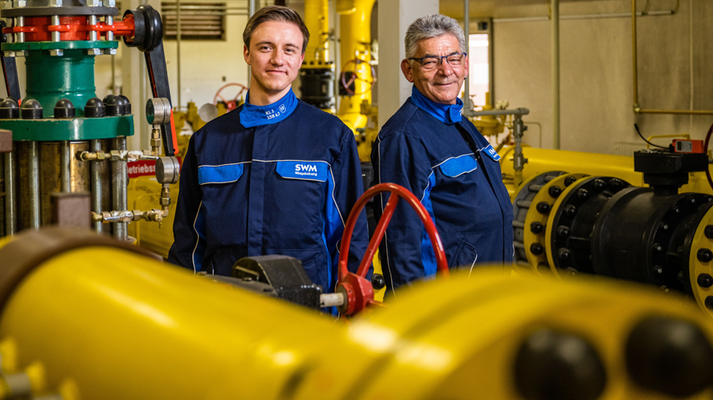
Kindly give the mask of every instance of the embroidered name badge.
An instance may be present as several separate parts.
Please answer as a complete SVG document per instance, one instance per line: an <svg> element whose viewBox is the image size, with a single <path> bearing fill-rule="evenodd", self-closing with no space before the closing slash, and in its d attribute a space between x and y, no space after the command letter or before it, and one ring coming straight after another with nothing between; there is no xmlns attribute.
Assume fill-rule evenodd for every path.
<svg viewBox="0 0 713 400"><path fill-rule="evenodd" d="M277 163L276 171L283 178L291 179L310 180L323 182L326 181L328 173L328 164L321 162L297 161L281 161Z"/></svg>
<svg viewBox="0 0 713 400"><path fill-rule="evenodd" d="M497 152L492 146L493 145L488 145L483 151L492 159L495 161L499 161L501 158L499 154Z"/></svg>

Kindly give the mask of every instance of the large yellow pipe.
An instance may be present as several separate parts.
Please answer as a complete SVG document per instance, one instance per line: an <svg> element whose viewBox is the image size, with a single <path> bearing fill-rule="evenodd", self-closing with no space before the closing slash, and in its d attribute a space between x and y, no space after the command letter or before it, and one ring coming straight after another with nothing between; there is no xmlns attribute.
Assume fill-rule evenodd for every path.
<svg viewBox="0 0 713 400"><path fill-rule="evenodd" d="M328 17L329 13L328 0L305 0L305 4L304 21L310 33L310 39L305 52L304 65L308 67L315 65L320 65L324 66L328 57L329 40L328 42L329 30Z"/></svg>
<svg viewBox="0 0 713 400"><path fill-rule="evenodd" d="M420 284L402 292L389 307L353 321L350 327L309 310L211 281L121 249L96 245L64 251L42 262L15 289L0 318L0 350L5 375L40 363L45 374L33 374L49 392L68 387L75 389L64 399L435 399L521 399L514 375L517 351L533 332L546 329L577 337L590 344L601 361L608 380L599 399L661 399L668 398L634 385L625 372L624 348L631 330L643 317L657 315L690 321L699 326L709 344L713 335L710 325L692 304L654 291L611 283L560 282L528 276L514 278L500 270L463 271L450 279ZM18 235L13 241L24 241L27 250L44 238L42 231ZM710 388L685 398L709 399L713 392ZM12 242L0 250L0 259L6 256Z"/></svg>
<svg viewBox="0 0 713 400"><path fill-rule="evenodd" d="M634 157L613 155L524 147L523 149L524 157L528 160L523 170L523 178L526 182L532 176L551 171L562 171L572 173L615 177L626 181L632 185L641 187L648 186L644 183L643 174L634 170ZM503 180L512 196L516 189L513 185L514 167L511 158L513 147L504 147L501 153L501 165L503 176ZM681 187L679 192L713 193L713 189L709 186L704 172L689 173L689 182Z"/></svg>
<svg viewBox="0 0 713 400"><path fill-rule="evenodd" d="M354 83L354 96L341 96L338 117L349 127L354 131L358 128L366 127L367 117L360 113L362 101L367 101L371 106L371 86L368 82L372 80L371 65L371 38L370 33L372 8L375 0L353 0L355 11L340 16L340 53L341 65L338 72L340 76L344 70L356 72L358 78ZM337 85L343 85L339 81Z"/></svg>

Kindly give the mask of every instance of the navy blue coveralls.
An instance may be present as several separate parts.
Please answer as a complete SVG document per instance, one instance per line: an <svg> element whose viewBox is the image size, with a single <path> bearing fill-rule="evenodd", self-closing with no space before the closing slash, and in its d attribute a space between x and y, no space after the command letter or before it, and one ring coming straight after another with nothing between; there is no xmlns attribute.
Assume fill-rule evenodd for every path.
<svg viewBox="0 0 713 400"><path fill-rule="evenodd" d="M174 242L169 253L169 261L192 270L230 276L232 267L241 257L273 254L291 256L301 260L309 278L326 292L333 291L337 278L337 265L341 236L350 211L363 191L362 177L356 144L352 133L339 119L297 99L291 91L280 100L268 106L245 105L209 123L191 137L187 154L182 166L179 194L174 225ZM362 211L351 241L349 265L351 271L355 271L368 243L367 215Z"/></svg>
<svg viewBox="0 0 713 400"><path fill-rule="evenodd" d="M510 263L513 257L512 207L508 193L502 182L498 154L469 120L461 117L462 102L456 105L436 104L424 96L413 86L412 95L382 129L373 147L371 156L377 183L392 182L403 186L420 199L434 221L443 243L449 267L472 269L476 263ZM382 267L388 287L391 290L415 280L433 276L436 271L436 260L430 241L420 219L407 203L398 205L387 230L381 253ZM388 199L388 194L375 197L375 216L379 218ZM472 139L469 145L468 136Z"/></svg>

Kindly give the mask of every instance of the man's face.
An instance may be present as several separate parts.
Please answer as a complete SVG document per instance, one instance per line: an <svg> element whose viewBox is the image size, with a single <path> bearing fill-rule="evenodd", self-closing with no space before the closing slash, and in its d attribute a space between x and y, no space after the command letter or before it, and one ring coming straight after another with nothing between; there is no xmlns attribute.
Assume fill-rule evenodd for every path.
<svg viewBox="0 0 713 400"><path fill-rule="evenodd" d="M420 63L416 61L403 60L401 64L402 71L407 80L415 85L419 92L434 102L444 104L455 104L468 71L468 59L466 55L464 62L459 66L453 68L444 58L436 69L431 71L424 71ZM417 44L417 50L413 58L420 58L426 56L444 56L463 51L456 37L450 34L445 34L437 37L420 40Z"/></svg>
<svg viewBox="0 0 713 400"><path fill-rule="evenodd" d="M283 21L268 21L259 25L253 32L250 41L250 48L244 46L244 57L247 64L251 66L252 79L250 92L259 97L266 97L276 101L289 91L290 86L296 78L304 57L302 52L303 36L298 26L294 23Z"/></svg>

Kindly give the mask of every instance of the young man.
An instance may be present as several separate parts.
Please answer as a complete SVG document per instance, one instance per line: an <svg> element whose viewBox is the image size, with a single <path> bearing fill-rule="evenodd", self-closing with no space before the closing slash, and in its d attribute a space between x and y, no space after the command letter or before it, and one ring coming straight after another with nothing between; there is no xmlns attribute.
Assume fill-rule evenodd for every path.
<svg viewBox="0 0 713 400"><path fill-rule="evenodd" d="M272 6L260 10L250 18L243 33L245 62L251 66L252 75L246 104L211 122L192 136L182 169L174 229L174 243L169 252L169 261L197 272L204 271L211 274L230 275L233 264L242 257L274 254L291 256L301 260L310 279L328 293L334 289L337 277L338 248L345 223L353 205L363 192L361 170L355 141L351 132L340 120L297 99L290 86L298 74L310 34L296 11L285 7ZM368 242L368 231L365 213L361 212L350 247L350 269L355 270Z"/></svg>
<svg viewBox="0 0 713 400"><path fill-rule="evenodd" d="M469 68L463 32L456 21L443 15L436 14L417 19L407 30L405 41L406 57L400 65L407 80L413 83L412 95L382 129L372 150L372 161L377 182L393 182L403 186L415 194L429 211L441 236L450 268L458 267L472 269L475 263L511 263L513 254L512 206L502 181L498 155L470 121L461 116L462 102L458 97ZM409 207L397 207L385 236L385 248L380 252L387 288L391 290L415 280L435 275L436 269L435 254L421 222ZM376 198L375 213L379 218L388 197Z"/></svg>

